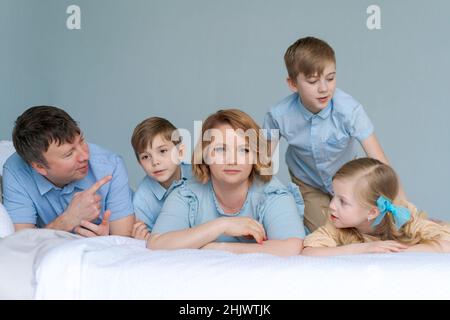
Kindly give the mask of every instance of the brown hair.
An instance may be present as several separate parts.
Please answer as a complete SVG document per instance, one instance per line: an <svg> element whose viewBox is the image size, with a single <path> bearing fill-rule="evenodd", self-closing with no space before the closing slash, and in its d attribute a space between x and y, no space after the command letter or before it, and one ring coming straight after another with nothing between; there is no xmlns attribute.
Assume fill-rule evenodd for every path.
<svg viewBox="0 0 450 320"><path fill-rule="evenodd" d="M301 73L308 77L316 74L321 75L327 63L331 62L336 63L334 50L325 41L312 37L307 37L296 40L287 50L284 56L285 62L289 77L291 80L296 81L298 74Z"/></svg>
<svg viewBox="0 0 450 320"><path fill-rule="evenodd" d="M206 183L210 177L210 172L208 164L205 163L203 156L204 150L210 143L210 139L206 139L205 134L211 129L213 129L222 124L228 124L236 130L240 129L246 132L252 132L256 134L255 139L250 139L250 149L256 156L256 160L249 178L251 182L256 175L262 182L267 182L271 180L272 176L271 174L262 174L263 169L267 170L271 169L271 162L267 153L269 146L267 141L264 137L261 129L259 126L249 115L242 111L237 109L228 109L226 110L220 110L215 113L210 115L204 122L202 126L201 138L199 140L192 156L192 163L193 175L202 183Z"/></svg>
<svg viewBox="0 0 450 320"><path fill-rule="evenodd" d="M51 143L55 142L59 145L66 143L72 143L77 135L81 135L81 131L76 122L63 110L59 108L51 106L35 106L28 109L22 114L16 120L12 135L13 144L17 152L26 162L30 164L34 162L45 166L49 166L43 155L48 149Z"/></svg>
<svg viewBox="0 0 450 320"><path fill-rule="evenodd" d="M131 143L133 147L136 157L139 162L139 154L145 151L148 146L152 147L151 146L153 141L157 135L161 135L164 140L171 141L177 146L181 141L181 136L175 136L173 132L177 133L177 129L172 123L167 120L163 118L157 117L151 117L146 119L137 125L133 132L131 139Z"/></svg>
<svg viewBox="0 0 450 320"><path fill-rule="evenodd" d="M357 198L362 206L368 208L376 206L376 202L379 197L384 196L396 204L400 186L398 177L391 167L375 159L369 158L360 158L349 162L342 166L334 176L332 180L339 179L356 179L355 190ZM405 244L412 245L420 243L436 243L441 232L449 233L437 223L432 233L426 234L414 231L413 223L414 219L424 218L425 214L422 212L415 217L411 211L411 219L398 230L392 215L389 211L374 229L373 235L383 240L395 240ZM364 238L356 228L343 228L339 234L339 242L343 244L357 243L364 242Z"/></svg>

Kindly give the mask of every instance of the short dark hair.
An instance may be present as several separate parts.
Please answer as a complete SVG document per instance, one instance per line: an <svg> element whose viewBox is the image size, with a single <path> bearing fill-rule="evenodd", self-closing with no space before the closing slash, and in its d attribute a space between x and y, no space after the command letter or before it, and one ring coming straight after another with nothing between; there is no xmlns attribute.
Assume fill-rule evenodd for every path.
<svg viewBox="0 0 450 320"><path fill-rule="evenodd" d="M59 145L66 143L72 143L77 135L81 135L81 130L71 116L63 110L59 108L51 106L35 106L28 109L16 119L15 126L12 135L13 143L17 153L27 162L30 164L34 162L47 166L48 164L43 155L48 149L51 143L55 142Z"/></svg>

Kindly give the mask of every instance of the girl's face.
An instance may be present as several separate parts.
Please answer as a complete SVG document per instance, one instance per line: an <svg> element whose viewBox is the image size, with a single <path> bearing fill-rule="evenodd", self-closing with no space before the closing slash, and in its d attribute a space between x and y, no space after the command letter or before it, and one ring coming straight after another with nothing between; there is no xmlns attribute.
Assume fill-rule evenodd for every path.
<svg viewBox="0 0 450 320"><path fill-rule="evenodd" d="M375 212L373 208L369 208L362 206L356 197L355 190L356 179L334 179L332 183L334 192L334 196L331 201L330 206L331 211L330 216L332 222L336 228L349 228L354 227L364 233L369 233L371 229L371 225Z"/></svg>
<svg viewBox="0 0 450 320"><path fill-rule="evenodd" d="M247 182L253 167L254 156L245 137L236 133L236 130L228 124L222 124L213 129L211 141L212 141L204 151L206 153L204 157L209 167L212 179L222 183L234 185Z"/></svg>

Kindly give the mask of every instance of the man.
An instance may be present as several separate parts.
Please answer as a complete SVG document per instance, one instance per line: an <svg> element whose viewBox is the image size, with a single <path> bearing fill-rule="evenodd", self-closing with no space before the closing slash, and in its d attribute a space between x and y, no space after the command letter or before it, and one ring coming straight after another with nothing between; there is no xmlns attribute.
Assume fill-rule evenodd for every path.
<svg viewBox="0 0 450 320"><path fill-rule="evenodd" d="M4 204L14 224L16 231L27 228L45 228L69 231L85 236L117 235L130 236L134 220L131 191L124 163L120 157L95 145L86 143L77 124L64 110L49 106L39 106L30 108L17 118L13 133L13 141L16 152L5 162L3 175L4 191Z"/></svg>

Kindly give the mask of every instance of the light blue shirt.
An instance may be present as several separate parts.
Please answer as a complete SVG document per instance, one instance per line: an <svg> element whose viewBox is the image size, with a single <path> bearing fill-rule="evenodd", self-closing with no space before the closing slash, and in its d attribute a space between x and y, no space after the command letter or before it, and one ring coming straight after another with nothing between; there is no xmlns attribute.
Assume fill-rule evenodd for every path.
<svg viewBox="0 0 450 320"><path fill-rule="evenodd" d="M268 129L279 129L280 136L286 139L289 146L286 153L286 162L293 175L305 183L328 193L332 194L331 180L333 176L341 166L357 157L357 152L355 140L361 142L370 136L374 130L373 124L364 110L362 105L349 95L337 88L334 95L327 107L316 114L312 113L302 105L297 93L292 94L270 109L265 117L263 128Z"/></svg>
<svg viewBox="0 0 450 320"><path fill-rule="evenodd" d="M102 199L100 216L95 223L100 223L105 210L110 209L111 213L110 221L114 221L129 215L133 214L132 195L125 166L121 157L106 150L94 144L88 144L90 153L88 174L85 178L70 183L62 188L57 187L43 176L38 173L16 153L9 157L4 166L3 178L4 186L4 204L14 224L34 224L39 227L43 227L53 221L64 212L72 200L74 193L83 191L89 188L98 180L108 175L112 175L112 180L101 187L97 192Z"/></svg>
<svg viewBox="0 0 450 320"><path fill-rule="evenodd" d="M181 172L181 180L175 180L167 190L158 182L148 176L145 176L139 185L137 190L134 195L133 200L134 211L137 219L143 221L147 226L149 230L152 230L156 220L167 197L174 188L180 185L183 181L192 178L192 167L190 164L182 163L180 164Z"/></svg>
<svg viewBox="0 0 450 320"><path fill-rule="evenodd" d="M202 184L192 179L187 181L171 192L164 204L153 229L153 233L163 233L191 228L221 217L252 217L263 225L269 240L278 239L286 239L291 237L304 238L305 232L303 223L304 205L302 197L297 186L291 183L286 187L274 177L269 183L263 183L258 180L254 181L249 189L244 205L238 213L232 214L224 213L217 200L211 182ZM233 237L222 235L215 241L222 242L255 242L255 240L242 237Z"/></svg>

